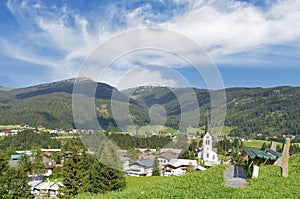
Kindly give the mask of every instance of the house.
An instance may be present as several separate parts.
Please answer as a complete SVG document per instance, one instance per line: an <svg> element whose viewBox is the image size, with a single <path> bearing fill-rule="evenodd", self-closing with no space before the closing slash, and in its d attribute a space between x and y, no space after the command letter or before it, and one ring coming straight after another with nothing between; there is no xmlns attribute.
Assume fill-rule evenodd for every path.
<svg viewBox="0 0 300 199"><path fill-rule="evenodd" d="M41 125L40 125L36 127L38 128L37 129L40 131L47 129L43 126Z"/></svg>
<svg viewBox="0 0 300 199"><path fill-rule="evenodd" d="M123 171L129 170L130 166L129 168L130 158L128 157L123 156L121 157L120 158L123 163Z"/></svg>
<svg viewBox="0 0 300 199"><path fill-rule="evenodd" d="M181 150L171 149L167 149L169 150L162 150L160 151L164 151L160 153L158 157L159 166L160 168L164 168L169 162L172 159L177 159L179 157Z"/></svg>
<svg viewBox="0 0 300 199"><path fill-rule="evenodd" d="M139 160L133 163L129 164L129 167L126 171L125 169L126 175L133 176L151 176L152 174L152 169L154 162L154 160L148 159L144 160Z"/></svg>
<svg viewBox="0 0 300 199"><path fill-rule="evenodd" d="M55 182L45 181L47 182L39 181L32 181L28 183L31 187L31 193L35 195L35 198L48 198L52 199L57 198L58 192L60 187L64 185L60 182Z"/></svg>
<svg viewBox="0 0 300 199"><path fill-rule="evenodd" d="M155 156L156 155L143 153L138 156L138 160L149 159L150 159L154 160L155 158Z"/></svg>
<svg viewBox="0 0 300 199"><path fill-rule="evenodd" d="M20 160L23 156L23 154L15 154L11 155L11 160Z"/></svg>
<svg viewBox="0 0 300 199"><path fill-rule="evenodd" d="M41 149L41 152L61 152L61 149Z"/></svg>
<svg viewBox="0 0 300 199"><path fill-rule="evenodd" d="M195 170L198 168L198 164L196 160L182 159L171 159L167 165L165 166L164 171L162 174L164 176L178 176L183 175L185 174L188 167L190 164Z"/></svg>

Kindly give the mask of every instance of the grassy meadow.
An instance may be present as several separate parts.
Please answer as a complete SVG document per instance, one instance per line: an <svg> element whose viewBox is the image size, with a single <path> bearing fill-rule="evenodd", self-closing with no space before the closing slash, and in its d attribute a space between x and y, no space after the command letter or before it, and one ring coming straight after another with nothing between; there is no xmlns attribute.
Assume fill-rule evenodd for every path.
<svg viewBox="0 0 300 199"><path fill-rule="evenodd" d="M300 154L290 157L289 166L289 178L282 178L280 174L280 168L278 167L267 165L261 167L259 177L258 179L248 179L248 185L244 188L234 188L225 186L224 176L224 172L226 169L226 165L220 165L212 168L205 171L192 173L178 177L143 177L137 178L131 177L127 178L127 188L123 191L97 195L81 195L76 198L81 199L98 199L105 198L109 199L122 198L126 198L130 199L137 198L185 198L298 198L300 194Z"/></svg>

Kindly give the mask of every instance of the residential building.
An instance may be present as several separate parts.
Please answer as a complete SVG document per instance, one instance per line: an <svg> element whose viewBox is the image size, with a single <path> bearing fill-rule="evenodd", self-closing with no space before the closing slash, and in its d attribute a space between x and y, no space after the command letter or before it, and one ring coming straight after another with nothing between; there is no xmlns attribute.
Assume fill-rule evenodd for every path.
<svg viewBox="0 0 300 199"><path fill-rule="evenodd" d="M126 175L133 176L151 176L152 174L152 169L154 162L154 160L148 159L144 160L139 160L133 163L129 164L129 167L126 171L125 169Z"/></svg>
<svg viewBox="0 0 300 199"><path fill-rule="evenodd" d="M196 160L182 159L171 159L165 167L164 167L162 175L165 176L178 176L183 175L185 174L187 169L189 166L190 164L195 170L198 168L198 164Z"/></svg>

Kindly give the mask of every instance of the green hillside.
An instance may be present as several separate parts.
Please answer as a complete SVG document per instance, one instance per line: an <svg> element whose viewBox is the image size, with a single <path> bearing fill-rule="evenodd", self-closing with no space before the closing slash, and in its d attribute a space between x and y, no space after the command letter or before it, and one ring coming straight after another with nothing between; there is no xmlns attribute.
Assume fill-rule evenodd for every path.
<svg viewBox="0 0 300 199"><path fill-rule="evenodd" d="M137 126L155 125L163 125L154 123L150 120L149 113L149 109L154 105L159 104L165 108L167 116L165 126L178 130L182 118L186 119L182 124L189 128L189 116L198 115L200 111L200 124L192 127L194 129L205 125L205 117L210 114L210 95L208 90L192 88L142 87L121 91L106 84L94 82L86 78L80 80L80 86L82 87L77 94L85 96L89 98L95 98L97 118L101 126L106 129L113 130L118 130L115 118L112 114L111 104L111 97L113 92L115 95L114 102L127 108L129 103L129 115L120 109L116 111L119 115L118 122L124 126L134 126L129 121L131 118ZM230 88L226 89L227 102L227 112L225 120L226 129L224 129L223 134L229 134L234 136L238 136L256 138L256 134L263 134L259 139L266 137L288 135L296 135L300 140L300 100L300 87L275 87L273 88ZM0 91L0 125L12 125L25 124L33 126L41 125L51 128L74 128L72 112L72 96L75 79L62 81L25 88ZM189 98L191 92L196 94L197 100L194 104ZM89 85L96 86L95 96L91 96ZM90 128L89 123L85 127ZM199 111L194 107L199 107Z"/></svg>
<svg viewBox="0 0 300 199"><path fill-rule="evenodd" d="M75 79L61 81L24 88L9 90L0 92L0 125L15 125L17 124L35 126L42 125L49 128L74 128L74 125L72 111L72 100L73 88L75 83ZM120 92L115 88L103 83L98 83L88 79L81 79L78 86L77 94L90 98L95 98L97 118L102 128L113 128L118 125L116 123L112 117L111 104L112 93L114 93L116 103L123 104L126 108L128 100L133 120L136 124L142 125L149 120L145 110L144 111L145 106L139 102L129 99L127 95ZM91 92L89 92L94 86L96 89L95 95L91 96ZM121 122L127 123L128 118L120 118Z"/></svg>
<svg viewBox="0 0 300 199"><path fill-rule="evenodd" d="M244 188L237 188L225 187L224 177L223 177L226 166L222 165L206 170L207 171L193 173L178 177L160 177L159 179L150 177L148 182L146 177L139 181L139 186L131 183L128 188L121 192L113 192L103 195L90 196L86 195L77 196L78 199L85 199L87 198L92 199L109 198L113 199L118 198L131 198L188 198L298 198L300 194L300 155L295 155L290 157L289 166L289 178L282 178L280 175L280 168L278 167L268 165L266 166L262 166L260 170L259 179L248 179L248 185Z"/></svg>
<svg viewBox="0 0 300 199"><path fill-rule="evenodd" d="M226 89L227 105L227 111L225 121L225 126L231 127L230 132L232 136L249 136L254 137L258 134L262 134L264 136L280 136L284 134L300 135L300 117L299 113L300 105L300 87L293 87L281 86L283 87L265 88L230 88ZM166 124L175 128L180 120L180 106L177 97L187 95L188 90L192 89L180 88L152 87L138 87L140 88L131 89L123 91L135 99L144 102L149 107L155 104L159 104L165 107L169 117ZM207 90L194 88L193 90L197 97L201 120L200 122L200 126L204 126L205 120L205 115L210 113L210 96Z"/></svg>

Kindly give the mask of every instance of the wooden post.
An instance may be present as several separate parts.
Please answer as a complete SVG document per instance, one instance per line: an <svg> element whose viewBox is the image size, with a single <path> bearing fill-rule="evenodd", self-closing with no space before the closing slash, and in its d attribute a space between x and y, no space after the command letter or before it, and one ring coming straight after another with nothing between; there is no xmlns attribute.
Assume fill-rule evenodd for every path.
<svg viewBox="0 0 300 199"><path fill-rule="evenodd" d="M290 142L290 138L286 138L286 142L283 146L282 156L276 160L277 161L273 164L280 167L281 167L282 178L283 177L288 177L288 166L289 154Z"/></svg>

